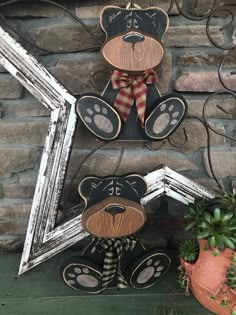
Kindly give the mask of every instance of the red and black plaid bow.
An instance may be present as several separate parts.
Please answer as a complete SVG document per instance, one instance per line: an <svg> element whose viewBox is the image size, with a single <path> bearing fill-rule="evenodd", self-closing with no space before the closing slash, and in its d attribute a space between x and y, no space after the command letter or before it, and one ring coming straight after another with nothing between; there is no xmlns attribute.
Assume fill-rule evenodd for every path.
<svg viewBox="0 0 236 315"><path fill-rule="evenodd" d="M146 107L147 89L147 84L153 84L157 82L157 76L155 72L151 69L150 69L146 71L140 76L136 77L129 76L127 73L125 73L114 70L111 77L112 86L114 90L119 90L118 94L116 98L114 106L116 107L124 121L126 121L135 99L136 101L136 106L138 115L143 127Z"/></svg>

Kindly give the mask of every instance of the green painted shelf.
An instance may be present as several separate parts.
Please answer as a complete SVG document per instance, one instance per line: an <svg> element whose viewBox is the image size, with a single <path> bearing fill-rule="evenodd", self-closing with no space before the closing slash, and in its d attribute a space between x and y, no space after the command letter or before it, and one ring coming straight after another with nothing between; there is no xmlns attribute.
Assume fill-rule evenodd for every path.
<svg viewBox="0 0 236 315"><path fill-rule="evenodd" d="M89 295L80 293L73 290L66 286L61 279L59 273L59 269L64 260L76 254L70 251L67 251L54 257L24 274L20 276L17 275L21 254L0 254L0 315L72 315L76 314L81 315L155 315L209 315L214 313L209 312L200 305L193 296L185 296L184 291L180 286L178 282L178 262L175 252L167 252L172 259L172 265L170 270L165 277L162 278L159 283L149 289L143 290L136 290L131 288L120 290L114 289L110 289L99 295Z"/></svg>

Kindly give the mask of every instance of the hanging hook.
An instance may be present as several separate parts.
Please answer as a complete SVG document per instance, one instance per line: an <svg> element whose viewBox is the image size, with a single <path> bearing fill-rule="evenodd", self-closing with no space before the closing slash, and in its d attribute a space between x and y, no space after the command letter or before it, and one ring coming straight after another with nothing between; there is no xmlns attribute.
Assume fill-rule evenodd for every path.
<svg viewBox="0 0 236 315"><path fill-rule="evenodd" d="M134 8L141 9L141 6L140 6L135 3L134 4L134 0L130 0L132 1L129 1L126 7L126 9Z"/></svg>

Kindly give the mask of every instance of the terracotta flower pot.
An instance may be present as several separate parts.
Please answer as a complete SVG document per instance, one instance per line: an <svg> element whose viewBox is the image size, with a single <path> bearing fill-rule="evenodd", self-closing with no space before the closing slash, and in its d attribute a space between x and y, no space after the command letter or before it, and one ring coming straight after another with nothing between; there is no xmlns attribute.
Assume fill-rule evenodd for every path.
<svg viewBox="0 0 236 315"><path fill-rule="evenodd" d="M229 267L233 259L234 251L230 249L226 249L217 256L213 256L213 251L209 249L207 251L208 246L208 242L205 240L199 240L199 255L198 259L195 264L191 264L182 259L181 258L181 263L190 280L190 287L192 292L199 302L205 307L209 310L216 314L221 315L231 315L232 310L235 305L236 307L236 291L229 288L228 286L224 285L226 278L226 271ZM226 296L228 299L228 306L224 307L220 305ZM212 298L214 295L214 300Z"/></svg>

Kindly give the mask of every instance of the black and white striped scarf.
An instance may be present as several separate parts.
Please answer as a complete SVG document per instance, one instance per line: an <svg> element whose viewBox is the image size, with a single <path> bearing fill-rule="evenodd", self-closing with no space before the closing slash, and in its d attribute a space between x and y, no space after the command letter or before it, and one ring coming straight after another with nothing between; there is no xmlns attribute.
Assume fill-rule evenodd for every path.
<svg viewBox="0 0 236 315"><path fill-rule="evenodd" d="M117 272L118 280L118 288L127 288L128 284L124 277L120 268L120 261L124 251L133 250L136 244L137 240L132 236L127 237L119 238L111 238L107 239L103 238L93 238L94 244L91 251L94 253L99 246L105 250L105 256L104 260L103 269L102 288L106 288L108 285L114 278Z"/></svg>

